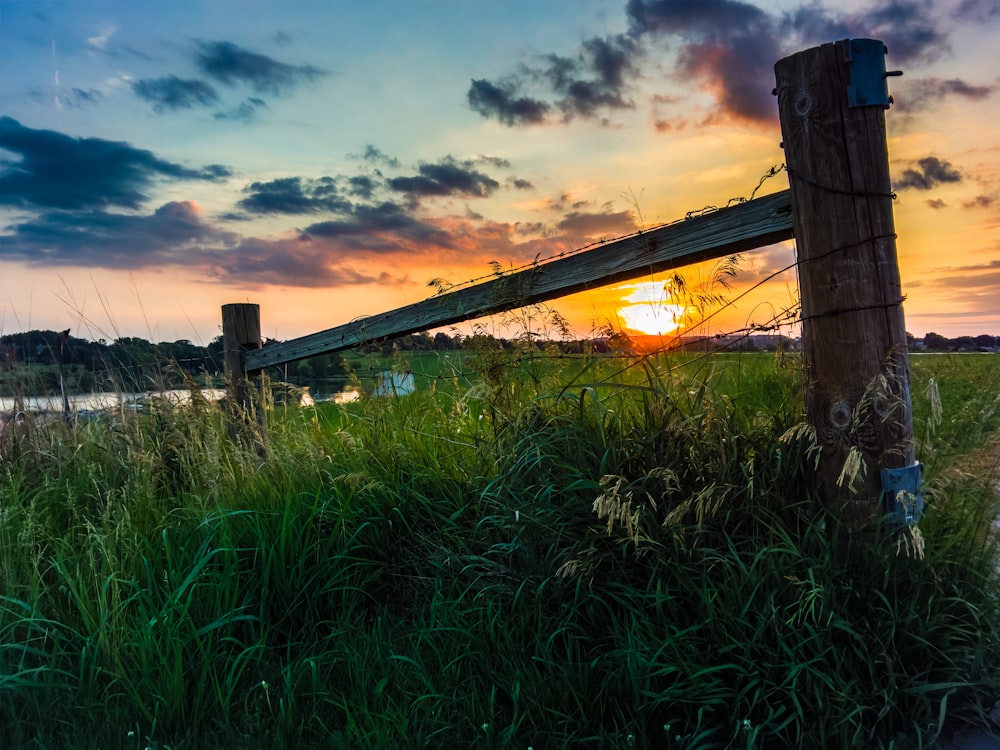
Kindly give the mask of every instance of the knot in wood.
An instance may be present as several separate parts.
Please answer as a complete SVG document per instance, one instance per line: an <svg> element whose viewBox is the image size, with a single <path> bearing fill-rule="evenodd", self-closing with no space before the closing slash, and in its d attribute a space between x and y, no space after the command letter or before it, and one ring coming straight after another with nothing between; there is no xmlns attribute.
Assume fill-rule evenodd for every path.
<svg viewBox="0 0 1000 750"><path fill-rule="evenodd" d="M794 104L795 113L801 117L805 116L811 111L813 104L813 100L811 95L806 89L801 89L797 92Z"/></svg>
<svg viewBox="0 0 1000 750"><path fill-rule="evenodd" d="M873 394L871 407L874 414L878 421L883 422L887 420L891 413L891 408L889 395L883 392L878 392Z"/></svg>
<svg viewBox="0 0 1000 750"><path fill-rule="evenodd" d="M831 405L829 413L829 426L838 431L843 431L847 429L851 423L852 411L850 407L846 402L838 400Z"/></svg>

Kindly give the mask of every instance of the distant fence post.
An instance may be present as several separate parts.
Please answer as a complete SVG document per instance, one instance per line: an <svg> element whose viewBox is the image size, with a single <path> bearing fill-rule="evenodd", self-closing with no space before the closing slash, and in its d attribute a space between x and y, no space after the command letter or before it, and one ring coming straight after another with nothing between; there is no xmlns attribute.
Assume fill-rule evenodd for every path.
<svg viewBox="0 0 1000 750"><path fill-rule="evenodd" d="M245 432L259 453L264 449L264 412L262 396L256 399L252 396L254 389L249 378L259 375L259 371L248 373L245 366L245 352L261 348L260 309L258 304L241 303L222 305L222 314L224 362L228 393L235 417L232 430Z"/></svg>
<svg viewBox="0 0 1000 750"><path fill-rule="evenodd" d="M806 50L778 61L775 66L779 114L790 185L798 262L807 417L821 447L820 470L825 499L844 509L847 522L857 527L888 511L904 520L919 498L919 465L915 462L905 327L894 230L884 111L890 105L885 66L886 48L877 40L854 38ZM905 497L892 490L898 486L914 488ZM896 498L907 501L897 508Z"/></svg>

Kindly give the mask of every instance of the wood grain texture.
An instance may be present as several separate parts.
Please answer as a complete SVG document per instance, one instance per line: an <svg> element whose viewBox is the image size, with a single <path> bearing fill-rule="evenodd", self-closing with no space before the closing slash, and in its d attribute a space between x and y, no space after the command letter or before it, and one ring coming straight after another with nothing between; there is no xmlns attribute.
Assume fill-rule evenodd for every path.
<svg viewBox="0 0 1000 750"><path fill-rule="evenodd" d="M419 302L245 354L245 366L252 370L354 347L369 342L445 326L611 284L619 283L699 262L749 250L792 238L791 196L787 190L594 248L569 257L551 261L474 286L439 295Z"/></svg>
<svg viewBox="0 0 1000 750"><path fill-rule="evenodd" d="M850 78L849 39L796 53L775 65L779 112L792 197L802 315L802 340L806 379L806 410L822 447L821 470L825 495L833 502L847 502L848 516L860 523L881 513L879 469L910 465L914 460L911 407L901 287L896 252L884 110L882 106L848 107L846 90ZM852 449L864 456L863 476L857 476L853 492L846 481L838 483Z"/></svg>

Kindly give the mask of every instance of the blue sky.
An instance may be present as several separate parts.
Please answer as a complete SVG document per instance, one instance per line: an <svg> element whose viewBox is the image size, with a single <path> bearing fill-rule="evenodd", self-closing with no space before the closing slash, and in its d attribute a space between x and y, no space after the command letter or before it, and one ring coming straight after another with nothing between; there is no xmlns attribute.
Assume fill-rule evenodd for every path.
<svg viewBox="0 0 1000 750"><path fill-rule="evenodd" d="M1000 333L1000 112L994 43L1000 23L1000 6L991 1L836 3L641 0L558 2L113 2L0 0L0 331L70 327L81 337L211 340L218 332L221 303L260 302L265 335L285 339L422 299L436 278L452 284L489 274L491 261L508 267L684 216L686 212L750 194L763 173L782 160L774 99L773 63L799 49L846 37L878 37L889 46L888 66L906 71L890 83L896 103L887 114L908 330L918 334ZM618 317L636 289L598 290L553 304L582 336ZM795 274L789 271L713 322L713 332L758 321L795 300ZM746 254L733 296L792 260L793 248L784 244ZM710 280L711 266L685 270L690 281ZM769 180L765 191L784 189L786 179Z"/></svg>

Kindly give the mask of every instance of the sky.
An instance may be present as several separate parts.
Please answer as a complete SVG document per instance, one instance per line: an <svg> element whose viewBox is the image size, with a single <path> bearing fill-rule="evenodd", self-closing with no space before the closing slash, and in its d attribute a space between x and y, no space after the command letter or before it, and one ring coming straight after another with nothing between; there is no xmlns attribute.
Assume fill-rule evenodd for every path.
<svg viewBox="0 0 1000 750"><path fill-rule="evenodd" d="M681 218L689 213L751 195L767 171L782 164L773 66L780 58L825 42L863 37L886 42L894 103L886 114L906 327L913 335L1000 335L1000 83L996 61L1000 6L997 0L782 1L704 0L404 0L268 2L264 0L0 0L0 334L38 328L70 331L82 338L210 341L221 332L221 304L260 303L263 336L286 340L418 301L444 288ZM698 326L663 275L549 302L582 339L609 326L667 332L681 322L692 332L723 333L767 322L797 301L794 258L793 242L745 252L727 289L714 263L681 270L692 299L738 301ZM514 324L545 331L548 317L533 312ZM760 186L758 196L789 187L781 172Z"/></svg>

